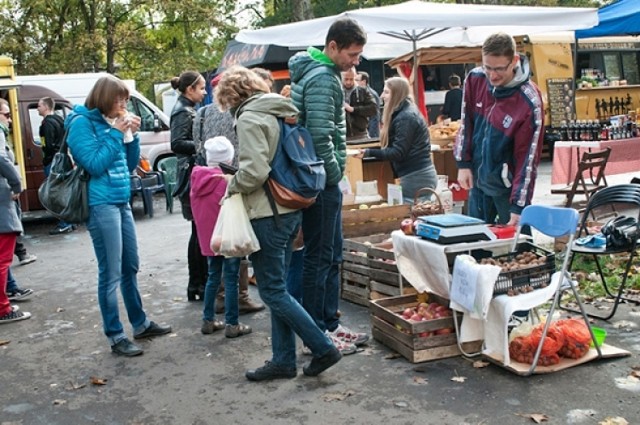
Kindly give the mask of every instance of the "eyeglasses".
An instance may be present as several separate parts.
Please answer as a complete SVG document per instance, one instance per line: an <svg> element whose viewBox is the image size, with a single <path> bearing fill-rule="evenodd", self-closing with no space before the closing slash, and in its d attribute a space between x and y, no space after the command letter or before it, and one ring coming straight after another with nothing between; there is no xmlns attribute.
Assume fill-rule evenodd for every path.
<svg viewBox="0 0 640 425"><path fill-rule="evenodd" d="M483 64L482 67L485 73L489 73L494 72L498 74L502 74L508 71L512 64L510 62L509 64L505 66L495 67L491 67Z"/></svg>
<svg viewBox="0 0 640 425"><path fill-rule="evenodd" d="M0 115L2 115L6 117L8 119L12 118L11 117L11 112L0 112Z"/></svg>

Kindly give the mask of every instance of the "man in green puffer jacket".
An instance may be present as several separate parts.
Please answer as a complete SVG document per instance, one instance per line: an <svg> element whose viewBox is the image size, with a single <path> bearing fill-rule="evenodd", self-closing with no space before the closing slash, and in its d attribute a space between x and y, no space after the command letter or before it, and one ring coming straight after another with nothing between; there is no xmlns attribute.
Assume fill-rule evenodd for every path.
<svg viewBox="0 0 640 425"><path fill-rule="evenodd" d="M367 334L355 334L340 324L338 318L339 282L339 266L342 260L342 236L341 215L342 193L338 185L344 173L346 161L346 128L341 73L358 65L366 40L366 33L356 21L349 19L339 19L329 27L323 51L312 47L288 60L292 84L290 93L294 104L300 111L299 122L309 130L313 140L317 156L324 161L327 178L326 186L313 205L303 211L302 227L305 247L304 251L302 289L303 306L323 331L327 332L336 346L344 354L355 354L355 345L365 343L368 339ZM292 265L297 262L292 257ZM301 255L298 250L295 255Z"/></svg>

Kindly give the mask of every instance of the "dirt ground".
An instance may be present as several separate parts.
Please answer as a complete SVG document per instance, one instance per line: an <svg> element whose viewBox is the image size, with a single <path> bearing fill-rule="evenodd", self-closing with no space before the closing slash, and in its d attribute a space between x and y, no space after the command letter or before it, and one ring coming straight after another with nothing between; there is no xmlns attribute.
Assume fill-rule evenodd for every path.
<svg viewBox="0 0 640 425"><path fill-rule="evenodd" d="M624 417L631 425L640 423L639 380L630 376L634 367L640 366L639 307L623 305L611 322L597 322L608 331L607 343L631 351L631 357L596 361L552 374L521 377L494 365L476 369L470 360L458 357L414 365L402 358L390 358L391 351L374 340L360 352L345 358L318 378L304 377L300 369L298 378L264 383L251 383L244 378L245 369L259 366L270 357L270 323L268 310L240 318L254 328L253 334L232 340L219 333L204 336L199 332L202 304L186 301L186 246L190 228L178 212L166 214L158 197L154 219L142 215L140 200L135 205L141 263L139 284L146 311L152 320L173 325L172 335L141 342L145 355L128 359L113 355L102 333L96 294L96 263L88 232L83 228L64 236L48 236L52 221L26 224L26 245L39 258L34 264L13 267L20 286L33 288L35 296L19 305L34 316L29 320L0 326L0 340L8 342L0 347L0 425L134 424L138 425L265 424L532 424L532 414L546 415L548 424L596 424L610 417ZM357 330L370 332L368 309L343 301L340 306L345 324ZM299 367L310 359L300 355ZM258 298L256 287L251 288L253 298ZM127 333L132 333L124 316Z"/></svg>

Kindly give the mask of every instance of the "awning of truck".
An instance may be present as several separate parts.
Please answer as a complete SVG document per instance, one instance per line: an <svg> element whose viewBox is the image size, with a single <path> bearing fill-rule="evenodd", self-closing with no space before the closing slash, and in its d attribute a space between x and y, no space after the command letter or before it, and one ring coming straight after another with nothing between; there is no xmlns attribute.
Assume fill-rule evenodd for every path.
<svg viewBox="0 0 640 425"><path fill-rule="evenodd" d="M599 24L593 28L580 30L575 31L575 38L582 38L619 35L636 35L640 34L640 1L636 0L620 0L615 3L602 7L598 11Z"/></svg>
<svg viewBox="0 0 640 425"><path fill-rule="evenodd" d="M22 84L14 80L6 78L0 78L0 90L6 90L16 88L21 86Z"/></svg>

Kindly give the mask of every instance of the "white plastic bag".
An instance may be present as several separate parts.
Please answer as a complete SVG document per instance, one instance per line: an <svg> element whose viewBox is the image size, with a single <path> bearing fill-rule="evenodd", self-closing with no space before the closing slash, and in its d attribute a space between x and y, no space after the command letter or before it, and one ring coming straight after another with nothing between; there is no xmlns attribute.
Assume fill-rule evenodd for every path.
<svg viewBox="0 0 640 425"><path fill-rule="evenodd" d="M230 197L224 199L211 239L210 244L211 249L217 254L227 257L242 257L260 250L259 242L254 232L247 214L241 194L235 194Z"/></svg>

